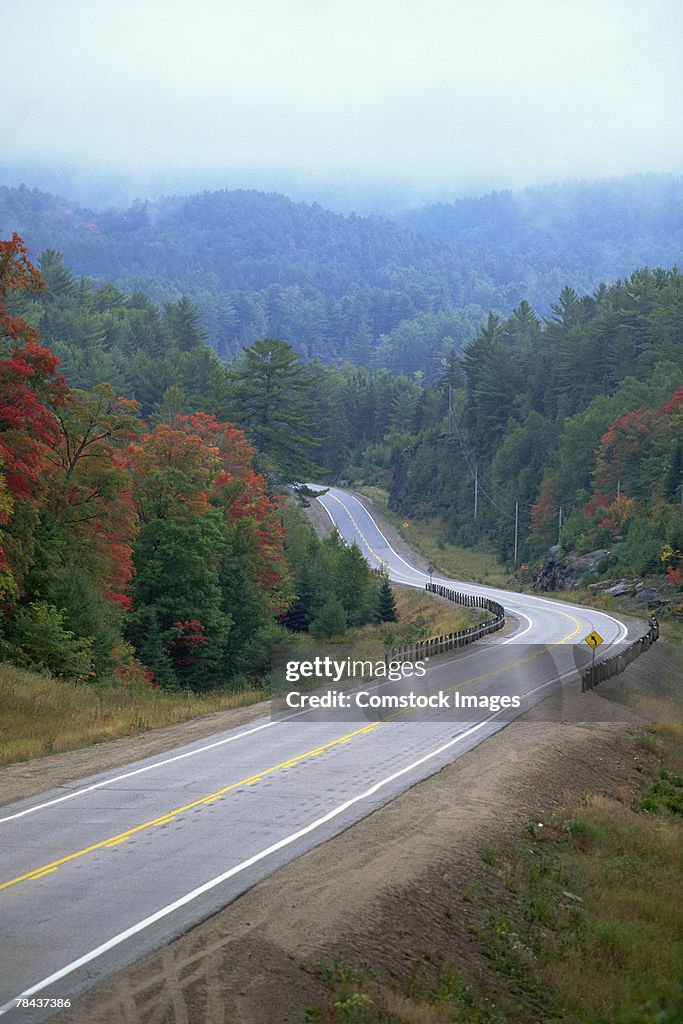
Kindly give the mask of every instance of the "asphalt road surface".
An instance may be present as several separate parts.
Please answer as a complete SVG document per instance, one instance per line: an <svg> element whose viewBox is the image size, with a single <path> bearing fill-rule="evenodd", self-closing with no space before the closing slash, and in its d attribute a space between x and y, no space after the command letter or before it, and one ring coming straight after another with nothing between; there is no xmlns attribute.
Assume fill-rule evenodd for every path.
<svg viewBox="0 0 683 1024"><path fill-rule="evenodd" d="M582 638L595 629L604 638L603 652L626 639L628 627L607 614L544 598L454 582L435 575L433 580L496 599L514 616L514 627L462 650L430 660L423 678L409 682L413 692L517 695L520 711L492 713L490 707L456 714L429 713L426 721L411 712L392 715L389 721L360 710L340 717L294 709L282 719L265 718L159 756L61 787L0 810L0 1013L8 1020L43 1021L103 978L190 929L287 862L344 829L505 726L507 720L565 685L577 685L577 665L592 655ZM396 582L423 587L427 576L394 551L365 507L350 494L334 488L320 499L347 543L356 540L372 565L384 564ZM366 692L381 694L383 682L363 684Z"/></svg>

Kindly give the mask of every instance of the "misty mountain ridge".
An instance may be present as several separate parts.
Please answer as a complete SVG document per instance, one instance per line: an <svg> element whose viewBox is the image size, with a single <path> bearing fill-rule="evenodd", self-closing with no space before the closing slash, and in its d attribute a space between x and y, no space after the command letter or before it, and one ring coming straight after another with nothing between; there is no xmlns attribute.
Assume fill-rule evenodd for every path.
<svg viewBox="0 0 683 1024"><path fill-rule="evenodd" d="M68 269L99 281L113 281L128 293L141 289L161 304L188 295L200 310L211 344L226 359L260 336L280 336L306 357L337 363L343 359L411 374L421 368L432 378L446 349L461 348L473 338L489 309L506 315L525 298L544 317L566 284L582 294L645 265L671 267L681 256L683 236L683 178L669 175L644 175L505 192L407 211L395 217L344 215L274 193L238 190L166 197L97 212L37 189L0 187L0 234L20 233L35 256L49 248L60 250Z"/></svg>
<svg viewBox="0 0 683 1024"><path fill-rule="evenodd" d="M543 268L551 257L556 266L575 278L567 282L577 289L594 287L596 281L627 275L637 266L672 266L683 253L683 176L649 174L605 179L597 181L566 182L516 191L493 192L479 197L459 199L451 203L434 203L397 214L396 221L414 231L455 243L482 254L495 253L501 261L500 271L515 253ZM585 285L579 284L582 272L585 277ZM584 243L580 248L575 244L579 238Z"/></svg>

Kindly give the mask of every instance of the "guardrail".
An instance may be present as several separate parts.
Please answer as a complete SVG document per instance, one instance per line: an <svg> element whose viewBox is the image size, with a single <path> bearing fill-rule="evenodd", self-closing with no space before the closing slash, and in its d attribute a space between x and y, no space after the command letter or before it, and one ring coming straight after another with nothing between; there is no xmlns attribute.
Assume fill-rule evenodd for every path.
<svg viewBox="0 0 683 1024"><path fill-rule="evenodd" d="M424 589L459 605L484 609L493 612L492 617L477 626L424 640L396 646L387 651L387 656L393 661L406 661L415 662L465 646L486 635L502 628L505 622L505 612L503 606L497 602L475 595L460 593L442 585L427 582Z"/></svg>
<svg viewBox="0 0 683 1024"><path fill-rule="evenodd" d="M659 627L657 619L653 615L648 631L617 654L593 664L582 674L581 683L581 693L593 690L598 684L624 672L627 667L642 654L646 652L659 637Z"/></svg>

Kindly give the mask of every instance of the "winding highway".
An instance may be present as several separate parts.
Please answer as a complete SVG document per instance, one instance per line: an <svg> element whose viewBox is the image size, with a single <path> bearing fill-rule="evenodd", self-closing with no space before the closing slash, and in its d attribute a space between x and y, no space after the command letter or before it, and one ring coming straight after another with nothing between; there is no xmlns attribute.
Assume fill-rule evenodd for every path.
<svg viewBox="0 0 683 1024"><path fill-rule="evenodd" d="M56 788L37 797L0 808L0 1014L7 1020L38 1021L47 1019L103 978L173 939L220 909L282 865L342 830L453 760L507 724L512 714L487 708L421 718L410 713L393 714L388 721L364 712L338 717L296 709L279 717L266 717L156 757ZM582 639L596 629L604 640L603 652L627 639L628 627L608 614L548 599L460 583L434 575L434 581L499 600L512 617L512 626L474 645L429 661L425 676L410 685L423 693L516 694L520 713L565 685L577 685L577 666L592 654ZM352 494L333 488L319 500L347 543L356 540L372 565L385 565L395 582L423 588L428 577L392 548L370 511ZM381 680L364 685L367 692L382 693Z"/></svg>

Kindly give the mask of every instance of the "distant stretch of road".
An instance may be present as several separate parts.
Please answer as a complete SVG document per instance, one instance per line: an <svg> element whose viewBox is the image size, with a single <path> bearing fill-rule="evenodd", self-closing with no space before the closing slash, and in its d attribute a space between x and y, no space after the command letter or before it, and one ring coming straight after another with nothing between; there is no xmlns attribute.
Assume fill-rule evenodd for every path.
<svg viewBox="0 0 683 1024"><path fill-rule="evenodd" d="M0 1012L7 1020L40 1021L59 1012L59 1001L72 1000L100 980L188 930L290 860L326 840L450 762L505 725L510 716L473 709L465 722L444 716L417 722L407 713L386 721L362 717L342 722L299 711L279 720L267 717L161 755L67 785L0 810ZM549 599L460 583L434 575L434 581L495 598L514 618L514 627L472 646L432 660L414 689L519 694L523 710L569 681L575 685L577 661L591 656L582 638L595 629L604 640L603 651L627 638L628 628L610 615ZM347 543L356 540L372 565L385 565L394 581L423 588L427 576L394 550L365 506L349 493L333 488L319 499Z"/></svg>
<svg viewBox="0 0 683 1024"><path fill-rule="evenodd" d="M513 635L506 637L505 642L548 645L557 644L575 644L595 629L608 645L624 642L628 634L628 627L612 616L599 611L533 595L522 594L487 586L450 580L435 572L432 577L434 583L447 585L461 592L481 595L501 603L511 614L523 621ZM373 515L357 497L337 488L330 489L318 499L347 544L356 542L372 566L386 569L391 579L397 583L423 588L429 577L394 550L386 538Z"/></svg>

